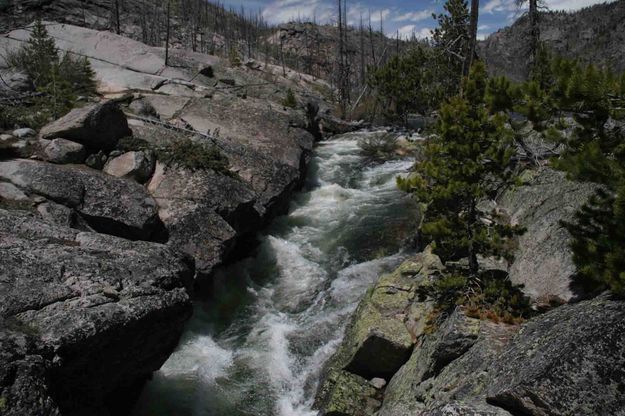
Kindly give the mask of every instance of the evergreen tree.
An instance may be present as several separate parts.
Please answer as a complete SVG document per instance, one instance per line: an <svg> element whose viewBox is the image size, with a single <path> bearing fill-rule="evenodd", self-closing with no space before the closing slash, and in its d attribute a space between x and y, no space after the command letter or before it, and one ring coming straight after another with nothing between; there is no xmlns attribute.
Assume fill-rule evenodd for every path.
<svg viewBox="0 0 625 416"><path fill-rule="evenodd" d="M395 55L383 66L376 70L370 69L369 86L377 92L377 98L381 101L384 114L388 119L406 121L407 114L411 112L425 113L436 108L437 100L436 93L432 91L431 87L434 74L430 65L432 54L427 48L422 45L418 45L409 52L403 56Z"/></svg>
<svg viewBox="0 0 625 416"><path fill-rule="evenodd" d="M27 74L31 79L35 87L39 87L44 86L50 82L53 69L59 62L59 53L54 40L49 34L44 24L38 19L33 26L31 35L25 46L17 53L9 54L7 61L9 66L18 68Z"/></svg>
<svg viewBox="0 0 625 416"><path fill-rule="evenodd" d="M455 95L459 92L459 88L462 78L462 72L467 44L469 37L469 12L466 0L447 0L444 6L445 13L433 16L438 22L438 27L432 31L432 43L436 53L436 59L433 63L436 67L439 92L440 98L447 98Z"/></svg>
<svg viewBox="0 0 625 416"><path fill-rule="evenodd" d="M73 108L78 95L94 95L96 91L95 74L87 58L76 56L68 52L61 57L53 39L49 34L41 21L36 21L32 30L32 35L25 46L7 57L7 63L12 67L29 75L39 95L33 99L29 106L22 108L9 108L5 106L0 106L0 124L10 127L14 125L26 126L37 128L46 123L52 118L58 118Z"/></svg>
<svg viewBox="0 0 625 416"><path fill-rule="evenodd" d="M576 123L570 135L560 135L560 142L566 146L560 158L554 161L555 166L567 172L572 179L595 182L602 185L570 222L563 223L573 238L571 245L574 261L578 269L578 278L597 289L609 288L618 295L625 296L625 115L622 111L625 95L622 87L623 77L617 78L607 70L600 70L591 65L584 67L558 60L555 64L557 79L553 91L561 108L572 114Z"/></svg>
<svg viewBox="0 0 625 416"><path fill-rule="evenodd" d="M504 224L499 224L494 214L489 221L484 221L482 217L489 214L478 212L477 203L503 182L508 182L513 179L509 166L514 152L510 133L505 126L506 118L502 113L490 112L487 100L487 79L485 66L478 62L472 69L468 78L464 82L462 97L457 96L441 107L438 128L438 136L425 144L425 160L417 164L413 173L406 179L397 179L400 188L415 195L418 200L426 206L420 228L421 238L435 243L435 251L444 259L469 258L469 272L473 277L478 273L477 254L505 256L506 241L519 230Z"/></svg>
<svg viewBox="0 0 625 416"><path fill-rule="evenodd" d="M291 88L288 88L286 95L282 102L283 106L291 108L295 108L297 105L297 101L293 92Z"/></svg>

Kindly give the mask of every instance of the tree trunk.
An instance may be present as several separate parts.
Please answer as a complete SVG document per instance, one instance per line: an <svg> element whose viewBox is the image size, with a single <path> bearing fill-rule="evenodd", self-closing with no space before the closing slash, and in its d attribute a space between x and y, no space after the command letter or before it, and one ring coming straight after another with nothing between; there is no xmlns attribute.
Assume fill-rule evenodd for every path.
<svg viewBox="0 0 625 416"><path fill-rule="evenodd" d="M169 67L169 51L170 29L170 22L171 4L171 0L168 0L167 5L167 14L166 35L165 56L165 65Z"/></svg>
<svg viewBox="0 0 625 416"><path fill-rule="evenodd" d="M344 67L344 50L343 23L343 13L342 0L338 0L338 22L339 40L338 63L338 78L337 82L338 86L339 99L340 115L344 119L346 110L345 105L345 93L344 86L345 82L344 78L345 74Z"/></svg>
<svg viewBox="0 0 625 416"><path fill-rule="evenodd" d="M536 61L536 56L538 52L539 45L540 39L539 16L538 7L538 0L529 0L529 10L530 32L530 58L529 62L530 74L533 69L533 66Z"/></svg>
<svg viewBox="0 0 625 416"><path fill-rule="evenodd" d="M479 269L476 250L474 244L473 226L477 220L476 215L476 204L474 199L471 199L467 221L467 235L469 243L468 251L469 269L470 276L473 277L477 276Z"/></svg>
<svg viewBox="0 0 625 416"><path fill-rule="evenodd" d="M115 6L114 4L115 10L114 9L115 17L116 32L118 35L121 34L120 15L120 0L115 0Z"/></svg>
<svg viewBox="0 0 625 416"><path fill-rule="evenodd" d="M479 15L479 0L471 0L470 24L469 25L469 37L467 51L463 68L463 75L466 76L468 75L474 59L475 55L476 46L477 38L477 31Z"/></svg>

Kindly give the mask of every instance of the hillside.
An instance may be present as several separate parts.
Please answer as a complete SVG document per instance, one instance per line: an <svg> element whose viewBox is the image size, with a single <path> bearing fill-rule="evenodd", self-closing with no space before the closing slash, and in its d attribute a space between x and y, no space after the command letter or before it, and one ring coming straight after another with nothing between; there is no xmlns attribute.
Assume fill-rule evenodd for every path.
<svg viewBox="0 0 625 416"><path fill-rule="evenodd" d="M600 65L608 65L616 71L625 71L625 0L619 0L614 2L585 8L575 13L555 12L548 12L541 14L540 27L542 41L558 54L570 58L578 58L585 62ZM485 59L492 74L508 76L517 81L525 78L527 71L527 41L529 19L524 15L510 27L498 31L479 44L479 53Z"/></svg>
<svg viewBox="0 0 625 416"><path fill-rule="evenodd" d="M86 2L79 0L2 0L0 4L0 33L6 33L13 29L29 24L38 17L46 20L99 30L108 30L152 46L164 46L167 35L167 2L159 1L123 0L91 0ZM188 1L172 2L169 23L169 44L172 49L185 49L228 57L232 53L241 57L257 57L263 51L276 56L277 50L267 50L267 42L261 42L270 32L269 26L260 15L248 12L242 9L237 11L227 9L218 3Z"/></svg>
<svg viewBox="0 0 625 416"><path fill-rule="evenodd" d="M338 54L338 40L339 36L338 27L331 25L320 25L309 22L294 22L281 25L275 29L268 39L269 43L278 47L282 46L283 50L286 55L286 64L302 71L324 79L331 80L333 76ZM362 84L367 66L378 64L385 61L389 56L397 52L397 43L393 40L386 38L379 31L349 27L345 35L345 50L353 84ZM400 41L399 48L403 47L405 43Z"/></svg>

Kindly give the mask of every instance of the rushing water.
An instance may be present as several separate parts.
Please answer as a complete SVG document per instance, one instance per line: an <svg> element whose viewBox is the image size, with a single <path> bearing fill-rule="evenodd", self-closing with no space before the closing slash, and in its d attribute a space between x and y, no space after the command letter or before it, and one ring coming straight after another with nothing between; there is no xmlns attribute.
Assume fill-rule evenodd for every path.
<svg viewBox="0 0 625 416"><path fill-rule="evenodd" d="M209 299L195 302L194 315L176 351L146 386L134 412L135 416L275 415L286 416L315 415L311 408L321 367L338 346L346 323L360 298L378 275L395 267L407 255L401 251L401 241L414 230L415 209L409 198L396 189L395 177L406 172L412 163L406 160L395 160L373 165L367 164L359 154L358 138L367 133L351 133L320 144L316 149L305 189L295 197L288 215L278 218L261 238L261 243L254 255L219 271L215 279L215 288Z"/></svg>

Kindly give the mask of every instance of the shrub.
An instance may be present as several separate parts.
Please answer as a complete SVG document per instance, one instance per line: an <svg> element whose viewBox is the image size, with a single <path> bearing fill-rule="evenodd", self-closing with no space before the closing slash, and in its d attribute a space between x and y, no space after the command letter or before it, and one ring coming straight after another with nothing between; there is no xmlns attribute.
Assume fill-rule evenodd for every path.
<svg viewBox="0 0 625 416"><path fill-rule="evenodd" d="M187 169L193 171L209 169L225 174L230 175L228 159L214 146L207 146L185 138L174 142L165 147L156 150L157 158L162 162L168 165Z"/></svg>
<svg viewBox="0 0 625 416"><path fill-rule="evenodd" d="M75 56L68 52L61 57L53 39L49 35L41 21L37 21L33 27L31 36L26 45L17 51L7 54L7 65L11 68L24 73L28 75L32 81L38 95L18 106L0 105L0 123L3 127L26 126L37 129L52 119L61 117L74 107L78 95L94 95L96 91L95 74L86 58Z"/></svg>
<svg viewBox="0 0 625 416"><path fill-rule="evenodd" d="M289 88L286 93L286 95L281 104L285 107L291 108L295 108L297 106L297 102L294 94L291 88Z"/></svg>
<svg viewBox="0 0 625 416"><path fill-rule="evenodd" d="M168 166L172 166L187 169L193 171L205 170L210 169L227 176L233 176L233 174L229 169L229 160L213 145L207 145L197 142L185 137L173 141L164 146L154 146L142 139L134 137L124 137L118 142L117 149L124 151L153 151L156 155L158 160Z"/></svg>
<svg viewBox="0 0 625 416"><path fill-rule="evenodd" d="M233 47L234 48L230 48L228 55L229 61L231 66L234 67L239 67L241 64L241 62L238 51Z"/></svg>
<svg viewBox="0 0 625 416"><path fill-rule="evenodd" d="M368 159L376 161L388 159L393 156L397 148L397 136L390 133L383 134L380 134L368 136L359 141L360 153Z"/></svg>
<svg viewBox="0 0 625 416"><path fill-rule="evenodd" d="M487 319L497 322L501 321L509 324L520 323L534 314L528 297L523 294L520 286L515 286L507 279L496 273L482 273L478 279L468 279L464 273L452 272L435 281L433 288L433 296L436 300L440 312L448 312L457 306L462 306L468 316L480 319Z"/></svg>

